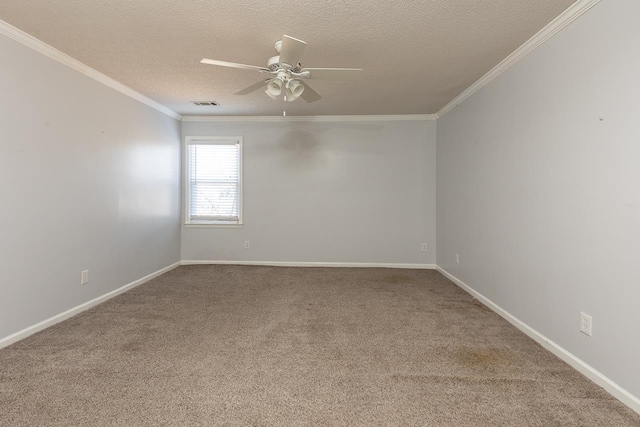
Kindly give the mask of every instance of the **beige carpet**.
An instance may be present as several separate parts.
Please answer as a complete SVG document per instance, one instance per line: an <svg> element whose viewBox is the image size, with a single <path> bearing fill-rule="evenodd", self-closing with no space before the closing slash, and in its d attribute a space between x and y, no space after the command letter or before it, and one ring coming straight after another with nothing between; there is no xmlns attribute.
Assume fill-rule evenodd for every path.
<svg viewBox="0 0 640 427"><path fill-rule="evenodd" d="M297 425L564 426L617 426L640 425L640 417L434 271L378 269L335 269L220 266L182 266L132 291L0 351L0 425L85 426L120 425Z"/></svg>

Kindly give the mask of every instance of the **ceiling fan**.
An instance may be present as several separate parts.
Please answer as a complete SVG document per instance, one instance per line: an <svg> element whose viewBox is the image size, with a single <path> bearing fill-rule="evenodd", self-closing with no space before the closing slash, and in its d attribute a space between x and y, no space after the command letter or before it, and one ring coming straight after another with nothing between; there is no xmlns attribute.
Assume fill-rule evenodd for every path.
<svg viewBox="0 0 640 427"><path fill-rule="evenodd" d="M286 35L275 43L275 48L279 55L270 58L267 63L267 67L262 67L209 59L202 59L200 63L249 70L256 70L262 73L268 73L274 76L259 82L236 93L236 95L246 95L260 89L266 85L265 93L275 101L284 92L284 100L290 102L301 98L310 103L318 100L322 97L310 87L303 79L319 79L343 81L352 81L360 78L363 73L363 69L341 68L302 68L300 61L307 42Z"/></svg>

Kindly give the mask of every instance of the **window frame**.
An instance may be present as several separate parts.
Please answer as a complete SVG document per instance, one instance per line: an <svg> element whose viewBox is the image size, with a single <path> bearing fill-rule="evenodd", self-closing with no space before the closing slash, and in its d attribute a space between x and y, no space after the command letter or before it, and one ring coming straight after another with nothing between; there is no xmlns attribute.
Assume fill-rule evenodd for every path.
<svg viewBox="0 0 640 427"><path fill-rule="evenodd" d="M190 228L243 228L243 183L244 179L243 174L243 136L186 136L184 145L183 156L183 179L184 183L183 216L183 226ZM239 177L238 194L239 201L238 206L238 221L212 221L214 220L191 221L190 204L190 172L189 149L190 145L238 145L238 152L239 158L238 173Z"/></svg>

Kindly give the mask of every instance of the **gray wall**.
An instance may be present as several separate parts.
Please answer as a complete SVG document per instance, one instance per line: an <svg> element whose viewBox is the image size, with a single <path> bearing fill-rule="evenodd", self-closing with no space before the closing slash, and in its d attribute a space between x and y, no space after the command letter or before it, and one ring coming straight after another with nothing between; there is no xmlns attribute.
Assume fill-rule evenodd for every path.
<svg viewBox="0 0 640 427"><path fill-rule="evenodd" d="M4 36L0 36L0 191L1 198L0 230L0 339L179 261L180 255L179 189L180 123L164 115ZM80 272L90 269L90 283L80 287Z"/></svg>
<svg viewBox="0 0 640 427"><path fill-rule="evenodd" d="M437 261L439 265L529 325L580 358L634 394L640 397L640 335L637 330L640 321L640 134L638 101L640 97L640 56L638 52L640 4L637 0L603 0L586 14L483 89L438 121L437 228ZM580 311L593 315L593 338L589 338L578 331ZM456 252L460 255L460 265L454 263Z"/></svg>
<svg viewBox="0 0 640 427"><path fill-rule="evenodd" d="M182 136L222 135L244 137L244 227L240 229L182 228L182 260L221 260L294 262L435 263L435 152L436 122L423 121L340 122L183 122ZM245 240L251 241L251 249L245 250L243 246ZM428 243L428 252L421 252L420 244Z"/></svg>

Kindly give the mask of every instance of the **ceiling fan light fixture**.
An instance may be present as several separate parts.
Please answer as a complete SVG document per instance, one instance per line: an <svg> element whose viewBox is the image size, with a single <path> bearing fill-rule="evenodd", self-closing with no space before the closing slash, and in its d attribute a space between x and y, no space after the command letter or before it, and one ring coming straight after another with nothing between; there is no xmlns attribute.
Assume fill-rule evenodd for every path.
<svg viewBox="0 0 640 427"><path fill-rule="evenodd" d="M287 89L287 93L288 95L284 98L286 98L285 101L290 102L296 101L299 97L294 95L288 90Z"/></svg>
<svg viewBox="0 0 640 427"><path fill-rule="evenodd" d="M272 80L267 84L267 93L272 96L273 100L281 94L284 81L280 78L276 78Z"/></svg>
<svg viewBox="0 0 640 427"><path fill-rule="evenodd" d="M289 101L294 101L300 97L304 91L305 88L303 84L298 81L294 79L288 81L286 85L286 90L287 96Z"/></svg>

